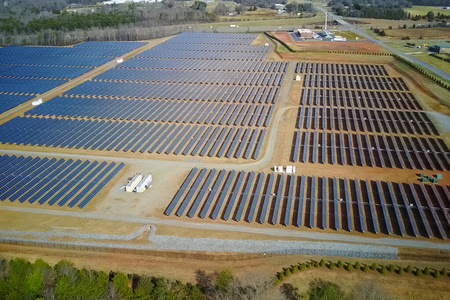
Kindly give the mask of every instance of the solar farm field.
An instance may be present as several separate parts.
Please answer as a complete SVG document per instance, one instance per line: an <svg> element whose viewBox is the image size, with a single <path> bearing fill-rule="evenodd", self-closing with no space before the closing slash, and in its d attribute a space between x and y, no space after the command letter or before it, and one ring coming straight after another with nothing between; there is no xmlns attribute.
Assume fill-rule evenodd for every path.
<svg viewBox="0 0 450 300"><path fill-rule="evenodd" d="M56 97L0 126L0 142L7 144L53 147L86 150L105 150L117 154L125 152L143 154L174 155L227 158L257 159L275 108L289 63L263 60L270 47L251 44L257 35L245 34L222 34L184 33L137 55L133 58L69 90L60 97Z"/></svg>
<svg viewBox="0 0 450 300"><path fill-rule="evenodd" d="M124 166L124 163L92 160L68 159L42 156L0 155L0 199L2 203L31 204L50 207L83 208L101 191ZM0 114L14 107L35 98L60 85L133 50L146 44L142 42L87 42L71 47L18 47L14 46L0 48ZM47 143L51 138L46 132L42 137ZM5 138L9 135L4 132L0 135ZM34 142L37 137L34 133L31 137Z"/></svg>
<svg viewBox="0 0 450 300"><path fill-rule="evenodd" d="M163 224L194 222L222 226L244 225L248 228L299 230L376 238L383 237L425 240L430 238L445 239L449 236L450 189L449 185L450 151L441 127L436 125L424 103L411 87L410 80L397 74L389 64L289 61L274 55L272 46L255 44L258 34L207 33L185 32L154 46L138 49L124 61L103 69L49 99L42 104L0 120L0 150L5 167L0 167L0 198L2 205L59 208L72 212L74 207L130 218L156 218ZM0 49L0 56L10 54L12 64L3 63L4 101L12 107L47 90L46 81L59 84L141 46L141 43L110 42L88 42L77 46L52 51L38 47L19 47L17 53L8 47ZM144 193L126 193L121 189L134 174L141 173L153 175L152 186ZM275 172L273 165L294 166L297 173ZM15 91L9 81L22 84ZM436 178L419 177L424 172ZM24 76L25 71L36 75Z"/></svg>
<svg viewBox="0 0 450 300"><path fill-rule="evenodd" d="M443 172L444 179L450 168L450 150L421 104L416 98L402 77L392 77L384 65L343 63L300 62L295 64L295 73L302 77L295 95L297 105L288 108L295 114L280 125L286 136L272 160L274 165L290 164L300 171L300 175L268 172L259 170L250 171L205 169L192 169L164 211L166 216L224 223L257 225L266 228L271 226L293 228L299 228L360 234L382 234L386 236L396 236L446 239L450 233L449 219L450 201L450 190L446 179L437 184L423 183L417 180L420 171ZM387 172L391 169L397 169L405 174L395 181ZM331 177L326 170L332 170L333 174L344 174L354 168L355 177L349 178L343 175ZM313 170L315 165L320 166L310 174L307 170ZM278 134L279 139L283 139L283 134ZM387 170L384 174L378 170Z"/></svg>
<svg viewBox="0 0 450 300"><path fill-rule="evenodd" d="M199 171L195 168L191 171L181 187L165 211L165 215L187 216L191 218L203 218L229 220L283 225L290 226L325 229L330 228L336 231L382 233L388 235L434 237L446 239L450 231L448 220L449 202L442 199L449 200L450 192L448 186L431 185L382 181L377 180L373 181L354 179L288 175L273 173L264 173L209 170L204 168Z"/></svg>
<svg viewBox="0 0 450 300"><path fill-rule="evenodd" d="M36 157L12 156L5 155L0 157L0 201L8 200L12 202L17 201L21 203L27 202L31 204L36 203L40 205L47 204L51 206L55 204L61 207L67 204L68 208L76 205L80 208L85 207L92 199L120 170L125 164L112 162L112 163L84 160L86 161L67 159L69 160L43 157L45 158Z"/></svg>
<svg viewBox="0 0 450 300"><path fill-rule="evenodd" d="M16 106L40 95L46 92L107 62L145 44L140 42L123 43L117 42L113 43L109 42L87 42L71 47L28 47L12 46L0 48L0 88L1 102L0 114Z"/></svg>

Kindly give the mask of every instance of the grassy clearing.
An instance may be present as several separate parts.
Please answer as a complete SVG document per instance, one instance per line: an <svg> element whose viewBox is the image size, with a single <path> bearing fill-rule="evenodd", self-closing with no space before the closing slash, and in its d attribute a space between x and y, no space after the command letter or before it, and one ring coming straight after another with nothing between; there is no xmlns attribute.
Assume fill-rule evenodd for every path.
<svg viewBox="0 0 450 300"><path fill-rule="evenodd" d="M415 78L412 80L417 80L416 85L421 84L424 86L436 96L439 102L447 106L450 105L450 98L449 96L450 92L429 78L423 75L416 70L412 67L401 61L396 59L393 63L394 65L405 73L410 75ZM435 106L428 103L432 109L439 112L440 110L435 107Z"/></svg>
<svg viewBox="0 0 450 300"><path fill-rule="evenodd" d="M426 41L422 41L420 40L418 41L414 40L410 40L408 41L401 41L385 42L385 44L395 49L405 53L407 54L416 53L425 53L427 52L427 48L410 48L406 47L406 44L407 42L414 43L417 45L421 45L422 43L426 43Z"/></svg>
<svg viewBox="0 0 450 300"><path fill-rule="evenodd" d="M253 27L276 26L298 26L316 23L324 22L324 15L322 14L316 17L310 18L281 19L256 20L254 21L238 21L221 22L202 24L197 25L200 28L206 28L211 26L216 27L229 27L230 24L234 24L240 27ZM245 20L245 14L243 19Z"/></svg>
<svg viewBox="0 0 450 300"><path fill-rule="evenodd" d="M405 11L413 16L416 15L425 15L430 11L432 11L436 16L438 12L439 13L446 15L450 15L450 10L446 9L441 8L443 7L427 6L413 6L410 8L406 8Z"/></svg>
<svg viewBox="0 0 450 300"><path fill-rule="evenodd" d="M234 2L228 1L214 1L216 2L211 2L207 3L207 8L206 8L208 12L213 12L214 8L219 4L221 3L225 5L230 11L230 12L235 11L236 4Z"/></svg>
<svg viewBox="0 0 450 300"><path fill-rule="evenodd" d="M363 37L362 37L355 33L351 31L340 31L342 32L336 31L335 34L343 37L347 39L348 40L356 40L357 36L358 38L358 40L367 40Z"/></svg>
<svg viewBox="0 0 450 300"><path fill-rule="evenodd" d="M442 39L450 39L450 28L417 28L413 29L391 29L385 30L386 37L400 38L408 36L412 39L435 39L433 40Z"/></svg>
<svg viewBox="0 0 450 300"><path fill-rule="evenodd" d="M358 28L359 27L363 29L368 29L371 27L375 27L383 29L388 29L390 25L392 28L396 28L401 27L406 24L408 28L414 24L417 26L421 25L428 26L429 22L426 20L413 21L411 20L393 20L379 19L357 18L344 18L347 22L352 23L358 24Z"/></svg>
<svg viewBox="0 0 450 300"><path fill-rule="evenodd" d="M424 53L425 54L414 55L414 57L419 59L442 70L448 73L450 73L450 63Z"/></svg>

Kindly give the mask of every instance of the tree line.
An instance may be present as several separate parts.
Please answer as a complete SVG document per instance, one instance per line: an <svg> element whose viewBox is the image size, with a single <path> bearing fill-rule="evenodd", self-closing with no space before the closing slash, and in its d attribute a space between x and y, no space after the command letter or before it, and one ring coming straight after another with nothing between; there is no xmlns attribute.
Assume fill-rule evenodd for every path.
<svg viewBox="0 0 450 300"><path fill-rule="evenodd" d="M186 30L183 25L216 21L216 15L206 11L206 3L196 0L193 5L184 7L176 6L171 6L165 3L145 4L135 4L104 7L102 11L87 14L63 12L59 14L48 17L39 16L27 21L26 19L13 14L6 18L0 18L0 46L7 45L37 45L62 46L89 40L130 40L155 38L179 33L179 30Z"/></svg>
<svg viewBox="0 0 450 300"><path fill-rule="evenodd" d="M332 0L328 4L336 14L345 17L367 18L384 19L399 20L404 19L408 16L403 9L412 6L411 2L404 0L400 0L393 2L389 0L379 0L374 3L370 3L362 0L358 1L342 0Z"/></svg>
<svg viewBox="0 0 450 300"><path fill-rule="evenodd" d="M126 299L164 300L168 299L177 300L231 299L235 300L244 299L260 299L273 282L263 281L257 283L252 279L250 283L244 283L235 278L230 271L226 270L209 274L200 270L195 271L196 283L183 283L179 281L164 278L110 271L110 273L83 268L78 270L71 262L64 260L59 262L53 267L41 259L37 259L34 263L19 258L8 260L0 258L0 300L45 299L69 300L78 299L96 299L121 300Z"/></svg>

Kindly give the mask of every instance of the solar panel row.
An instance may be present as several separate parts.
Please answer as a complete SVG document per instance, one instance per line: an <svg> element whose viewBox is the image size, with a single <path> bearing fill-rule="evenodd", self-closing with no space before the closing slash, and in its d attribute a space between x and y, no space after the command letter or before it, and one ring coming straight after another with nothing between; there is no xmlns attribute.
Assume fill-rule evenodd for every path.
<svg viewBox="0 0 450 300"><path fill-rule="evenodd" d="M79 76L93 69L93 67L80 68L68 67L39 66L10 66L9 70L0 70L0 77L3 78L30 79L71 79Z"/></svg>
<svg viewBox="0 0 450 300"><path fill-rule="evenodd" d="M43 79L7 78L2 78L0 82L0 91L4 94L17 94L25 96L31 95L35 95L44 93L62 84L68 80L56 79L47 80Z"/></svg>
<svg viewBox="0 0 450 300"><path fill-rule="evenodd" d="M364 108L385 109L414 110L423 110L422 108L412 93L406 92L380 91L356 90L347 89L303 88L302 95L300 101L300 105L316 105L332 107Z"/></svg>
<svg viewBox="0 0 450 300"><path fill-rule="evenodd" d="M428 117L424 111L407 111L381 110L354 108L324 107L317 107L301 106L299 109L297 128L304 129L340 130L349 131L378 132L410 134L439 135L438 131Z"/></svg>
<svg viewBox="0 0 450 300"><path fill-rule="evenodd" d="M40 115L74 117L89 117L99 119L111 119L116 120L121 119L139 121L147 121L177 123L191 123L221 125L265 126L270 122L271 109L272 105L254 104L195 102L187 102L164 100L128 100L106 99L94 99L72 98L56 97L26 112L25 115Z"/></svg>
<svg viewBox="0 0 450 300"><path fill-rule="evenodd" d="M146 69L133 69L116 68L110 69L92 79L95 81L105 81L114 82L117 80L124 80L138 82L154 82L177 83L204 84L236 85L281 86L282 77L278 74L282 72L247 72L225 71L219 71L215 70L209 71L182 70Z"/></svg>
<svg viewBox="0 0 450 300"><path fill-rule="evenodd" d="M363 64L353 64L331 63L309 62L301 62L296 64L298 69L297 73L310 73L308 72L331 74L348 74L353 75L376 76L389 76L384 65Z"/></svg>
<svg viewBox="0 0 450 300"><path fill-rule="evenodd" d="M17 117L0 126L0 142L4 143L75 148L124 151L158 153L162 153L167 146L166 154L172 153L178 155L181 151L183 155L196 155L201 148L200 157L205 155L212 156L241 157L248 158L251 153L254 160L258 157L266 130L252 129L242 130L242 128L228 127L219 128L222 130L221 139L226 135L225 141L216 139L219 129L211 130L219 127L175 124L147 123L132 124L131 122L61 119L22 117ZM185 136L179 133L186 133L186 127L192 129ZM172 152L172 148L178 147Z"/></svg>
<svg viewBox="0 0 450 300"><path fill-rule="evenodd" d="M275 103L278 96L279 87L259 86L235 86L206 84L159 83L125 82L87 81L79 85L64 93L67 96L78 97L82 96L92 98L93 96L100 97L120 98L129 99L133 98L148 99L197 100L231 102L264 103Z"/></svg>
<svg viewBox="0 0 450 300"><path fill-rule="evenodd" d="M82 43L76 47L32 47L10 46L0 48L0 94L2 106L0 109L0 113L6 111L19 104L26 102L38 94L42 94L60 85L68 80L79 76L91 70L96 66L102 65L116 57L126 53L137 47L144 45L146 43L125 43L89 42L89 46L85 49ZM96 45L102 47L96 49Z"/></svg>
<svg viewBox="0 0 450 300"><path fill-rule="evenodd" d="M391 136L352 133L314 132L305 131L294 133L291 161L295 161L317 163L317 149L321 154L320 163L337 163L343 165L373 166L382 167L437 170L450 170L450 163L449 158L450 152L444 141L438 138L422 138L403 136ZM316 136L318 136L318 140L323 142L318 143ZM334 161L337 155L338 160Z"/></svg>
<svg viewBox="0 0 450 300"><path fill-rule="evenodd" d="M388 91L392 90L397 91L408 91L409 89L401 78L390 77L372 76L343 75L310 74L311 73L304 77L303 87L330 88L368 90L377 90Z"/></svg>
<svg viewBox="0 0 450 300"><path fill-rule="evenodd" d="M37 202L41 205L47 202L50 206L59 201L58 205L62 206L71 199L69 207L72 207L81 200L79 207L82 208L88 204L94 197L114 176L125 164L120 164L111 172L116 163L110 163L102 162L95 170L91 170L99 163L96 161L92 162L79 160L51 159L45 158L1 155L0 158L1 169L0 167L0 201L8 199L12 202L16 200L21 203L26 202L33 203Z"/></svg>
<svg viewBox="0 0 450 300"><path fill-rule="evenodd" d="M203 169L199 172L193 169L165 212L168 216L178 207L177 216L183 216L186 207L191 207L187 215L192 218L197 215L203 219L210 210L210 219L217 219L220 213L222 219L240 221L244 214L246 222L252 222L256 212L258 224L268 222L272 224L279 222L284 225L306 226L310 228L317 226L325 230L329 225L336 230L358 231L375 233L446 238L450 231L450 226L445 216L449 207L448 203L440 202L442 194L448 193L448 187L436 185L427 189L427 185L417 184L394 183L387 181L352 180L320 177L322 178L288 175L271 173L267 176L263 173L258 174L241 171L236 176L236 171L227 172L223 170L217 173L213 168L205 178L208 169Z"/></svg>
<svg viewBox="0 0 450 300"><path fill-rule="evenodd" d="M1 103L0 110L0 114L13 108L16 106L28 101L35 97L33 96L35 95L26 95L6 94L0 94L1 101L0 102Z"/></svg>
<svg viewBox="0 0 450 300"><path fill-rule="evenodd" d="M153 69L176 70L204 70L248 72L280 72L287 69L288 63L284 62L256 61L227 60L221 61L216 61L212 64L209 60L177 59L157 58L159 59L145 58L131 58L115 67L119 69L138 69L149 70Z"/></svg>

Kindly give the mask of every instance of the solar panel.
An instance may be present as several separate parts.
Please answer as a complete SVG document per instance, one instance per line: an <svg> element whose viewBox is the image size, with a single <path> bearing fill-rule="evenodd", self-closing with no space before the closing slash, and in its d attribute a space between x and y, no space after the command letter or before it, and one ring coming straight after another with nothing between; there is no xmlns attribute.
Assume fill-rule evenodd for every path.
<svg viewBox="0 0 450 300"><path fill-rule="evenodd" d="M416 192L412 183L409 183L409 188L413 197L414 203L420 215L422 224L423 224L427 235L427 237L431 238L432 236L430 228L426 220L426 218L419 200L417 196Z"/></svg>
<svg viewBox="0 0 450 300"><path fill-rule="evenodd" d="M428 193L425 189L424 185L422 184L419 185L430 210L434 220L434 222L437 226L439 233L440 234L442 239L446 239L447 237L444 228L443 228L438 216L437 215L434 207L433 206Z"/></svg>
<svg viewBox="0 0 450 300"><path fill-rule="evenodd" d="M364 234L365 230L364 216L363 214L361 198L360 194L359 183L357 179L354 179L355 188L356 202L358 207L358 211L360 223L361 230ZM347 183L345 178L345 186L347 190ZM349 204L348 200L347 203L348 204Z"/></svg>
<svg viewBox="0 0 450 300"><path fill-rule="evenodd" d="M372 196L369 184L367 180L364 181L366 187L366 191L371 215L370 218L372 222L373 228L375 233L377 233L379 232L377 223L376 216L373 203Z"/></svg>
<svg viewBox="0 0 450 300"><path fill-rule="evenodd" d="M229 218L236 199L244 178L245 173L244 171L240 171L236 180L236 182L229 201L226 207L223 217L224 220L228 220Z"/></svg>
<svg viewBox="0 0 450 300"><path fill-rule="evenodd" d="M284 185L284 178L283 174L280 174L279 179L277 191L273 206L273 211L271 219L271 224L276 224L277 222L279 208L282 196L282 193Z"/></svg>
<svg viewBox="0 0 450 300"><path fill-rule="evenodd" d="M209 173L207 177L205 182L199 192L187 215L191 218L193 217L205 194L212 180L215 175L216 171L215 169L212 169Z"/></svg>
<svg viewBox="0 0 450 300"><path fill-rule="evenodd" d="M247 177L247 182L244 188L244 192L243 192L241 200L238 208L236 211L235 215L235 219L236 221L240 221L244 208L246 204L247 198L249 197L250 189L252 185L255 174L254 172L250 172Z"/></svg>
<svg viewBox="0 0 450 300"><path fill-rule="evenodd" d="M322 200L321 198L322 204L322 229L326 229L327 227L327 200L326 196L327 182L325 177L322 177Z"/></svg>
<svg viewBox="0 0 450 300"><path fill-rule="evenodd" d="M310 211L309 218L310 216L309 222L309 226L310 228L314 228L315 212L315 191L316 193L315 185L316 181L314 176L311 177L310 196Z"/></svg>
<svg viewBox="0 0 450 300"><path fill-rule="evenodd" d="M333 193L334 213L334 228L335 230L339 230L340 228L340 224L339 207L338 194L337 185L337 181L335 177L333 177ZM350 228L349 231L353 231L351 229L351 225L348 227ZM349 213L349 206L348 209L347 213Z"/></svg>
<svg viewBox="0 0 450 300"><path fill-rule="evenodd" d="M252 199L246 220L248 222L252 222L253 220L253 216L254 216L257 204L259 202L259 198L261 191L265 174L261 172L258 176L257 183L255 188L254 193L251 199Z"/></svg>
<svg viewBox="0 0 450 300"><path fill-rule="evenodd" d="M307 131L305 131L303 135L304 141L303 147L302 162L306 163L307 161L307 155L309 139L309 132Z"/></svg>
<svg viewBox="0 0 450 300"><path fill-rule="evenodd" d="M199 186L203 179L207 171L204 167L200 172L184 199L178 209L176 213L177 216L181 216L184 212L184 211L187 207L195 193L197 193L198 186Z"/></svg>
<svg viewBox="0 0 450 300"><path fill-rule="evenodd" d="M378 195L379 199L380 199L383 216L387 230L388 234L392 234L391 223L390 225L388 213L386 208L386 204L381 188L380 182L377 180L376 179L376 183Z"/></svg>
<svg viewBox="0 0 450 300"><path fill-rule="evenodd" d="M397 224L398 224L401 235L404 236L405 234L405 229L402 221L398 203L396 201L392 188L391 184L388 180L386 183L389 192L389 196L391 200L394 210Z"/></svg>
<svg viewBox="0 0 450 300"><path fill-rule="evenodd" d="M274 174L272 173L270 174L269 175L268 182L266 188L265 193L263 196L263 201L259 214L258 222L262 224L265 222L269 200L271 198L272 194L271 194L274 178Z"/></svg>
<svg viewBox="0 0 450 300"><path fill-rule="evenodd" d="M174 197L169 205L166 209L164 213L165 215L169 216L172 212L175 207L178 203L181 197L184 193L186 189L192 180L194 176L198 169L197 168L193 168Z"/></svg>
<svg viewBox="0 0 450 300"><path fill-rule="evenodd" d="M224 177L226 172L225 170L221 170L211 190L199 215L202 219L205 217L214 198L218 191L222 181Z"/></svg>
<svg viewBox="0 0 450 300"><path fill-rule="evenodd" d="M221 192L218 200L211 215L211 218L215 220L217 217L221 209L223 202L225 198L228 193L228 188L229 190L232 181L236 172L234 170L229 173L227 180L226 180Z"/></svg>

